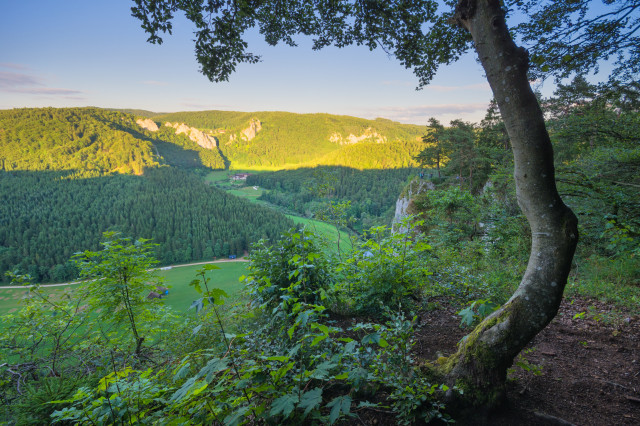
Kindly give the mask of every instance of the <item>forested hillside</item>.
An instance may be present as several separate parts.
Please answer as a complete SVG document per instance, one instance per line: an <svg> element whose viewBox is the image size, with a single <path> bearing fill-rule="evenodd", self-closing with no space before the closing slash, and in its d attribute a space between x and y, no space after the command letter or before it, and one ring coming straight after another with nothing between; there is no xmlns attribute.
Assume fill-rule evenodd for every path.
<svg viewBox="0 0 640 426"><path fill-rule="evenodd" d="M131 134L130 129L138 128L132 115L95 108L45 108L41 109L17 109L0 111L0 170L81 170L90 174L100 174L115 172L141 174L144 168L158 166L158 159L154 154L151 142Z"/></svg>
<svg viewBox="0 0 640 426"><path fill-rule="evenodd" d="M374 121L326 114L298 114L275 112L245 113L212 111L197 113L158 114L139 110L118 111L96 108L27 108L0 111L0 261L0 270L6 283L5 271L29 273L35 282L60 281L76 278L76 271L69 262L70 256L77 251L97 248L103 231L117 230L132 238L152 238L158 245L155 254L163 264L241 253L260 238L273 239L292 224L281 215L250 204L203 185L201 179L180 171L220 169L242 165L267 168L322 164L342 164L357 168L394 168L414 165L412 156L419 152L421 128L379 119ZM310 196L302 192L299 185L289 194L274 192L268 200L304 213L312 209L327 196L334 200L354 200L348 212L358 219L357 227L379 223L381 217L388 221L393 200L409 171L386 171L381 174L332 169L330 174L339 177L339 185L325 195ZM293 179L308 179L311 171L290 174ZM145 123L140 118L153 117ZM264 187L274 187L265 180Z"/></svg>
<svg viewBox="0 0 640 426"><path fill-rule="evenodd" d="M377 225L389 225L393 217L397 198L406 184L410 176L418 175L418 169L408 168L377 170L360 170L346 167L330 166L262 173L251 175L247 178L247 184L254 185L267 189L259 199L281 206L304 215L321 213L327 203L349 203L344 212L353 222L350 227L359 231Z"/></svg>
<svg viewBox="0 0 640 426"><path fill-rule="evenodd" d="M69 179L70 173L17 171L0 173L0 273L4 282L10 279L3 274L9 270L30 274L35 281L62 281L75 278L77 271L67 262L76 251L97 250L104 231L117 231L133 238L152 238L157 245L154 255L164 264L189 261L232 254L241 255L249 248L249 244L263 238L274 240L294 223L275 211L227 194L215 188L205 186L197 176L169 167L146 169L144 176L116 175L79 179Z"/></svg>
<svg viewBox="0 0 640 426"><path fill-rule="evenodd" d="M153 120L160 124L167 122L181 122L197 128L209 131L219 139L221 151L234 168L258 168L273 169L285 167L325 165L342 165L361 168L407 167L415 164L412 157L420 150L416 145L425 130L422 126L406 125L384 119L368 120L354 117L323 114L297 114L285 112L258 112L204 111L200 112L185 112L152 116Z"/></svg>
<svg viewBox="0 0 640 426"><path fill-rule="evenodd" d="M163 129L157 132L151 132L140 127L133 115L127 113L97 108L27 108L0 111L0 170L75 170L82 175L99 175L116 172L142 174L145 168L166 164L184 168L199 168L224 169L225 164L219 151L202 148L183 134L177 134L171 129Z"/></svg>

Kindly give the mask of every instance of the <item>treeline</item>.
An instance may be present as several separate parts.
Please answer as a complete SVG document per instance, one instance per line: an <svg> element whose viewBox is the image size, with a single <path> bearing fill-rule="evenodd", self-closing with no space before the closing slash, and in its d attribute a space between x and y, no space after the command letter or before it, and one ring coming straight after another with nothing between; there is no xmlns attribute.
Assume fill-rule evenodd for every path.
<svg viewBox="0 0 640 426"><path fill-rule="evenodd" d="M270 209L255 205L214 188L205 186L197 176L169 167L146 169L144 176L115 175L81 179L68 179L74 172L0 172L0 193L3 201L0 205L0 272L3 282L7 283L6 270L31 274L33 281L64 281L75 278L77 272L67 261L76 252L83 250L98 250L103 231L118 231L131 238L151 238L157 245L155 255L164 264L183 262L233 254L242 255L251 243L263 238L273 240L294 224L282 215Z"/></svg>
<svg viewBox="0 0 640 426"><path fill-rule="evenodd" d="M356 219L353 229L359 231L365 228L380 224L390 224L394 213L396 201L411 175L418 175L418 169L410 168L375 170L360 170L346 167L322 166L322 167L270 172L251 175L247 178L247 185L256 185L269 190L264 192L260 199L279 205L307 216L312 215L325 204L331 202L350 202L346 212L348 216Z"/></svg>
<svg viewBox="0 0 640 426"><path fill-rule="evenodd" d="M613 83L594 85L579 76L567 84L559 84L554 96L541 100L554 150L558 189L565 203L570 206L579 219L580 242L576 254L576 269L573 274L601 291L610 282L638 283L640 276L637 266L640 247L640 144L640 84L633 82L627 84ZM478 125L454 119L447 128L432 118L424 139L426 146L417 158L423 166L435 168L432 178L435 190L427 190L412 200L413 213L424 213L424 230L434 242L442 242L443 246L464 249L489 241L497 257L487 264L488 269L503 258L520 259L511 263L525 262L529 244L520 237L530 232L516 201L512 154L504 125L493 102L484 120ZM478 272L484 266L476 266Z"/></svg>

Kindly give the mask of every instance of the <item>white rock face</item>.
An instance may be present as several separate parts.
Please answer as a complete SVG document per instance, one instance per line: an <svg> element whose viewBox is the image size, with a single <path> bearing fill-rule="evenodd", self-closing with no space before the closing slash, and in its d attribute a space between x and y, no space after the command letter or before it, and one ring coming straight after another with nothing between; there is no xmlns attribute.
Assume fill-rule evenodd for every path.
<svg viewBox="0 0 640 426"><path fill-rule="evenodd" d="M261 122L259 120L255 119L251 119L249 126L241 131L242 137L247 141L249 141L255 138L257 134L262 128Z"/></svg>
<svg viewBox="0 0 640 426"><path fill-rule="evenodd" d="M153 132L158 131L158 127L156 123L152 120L150 119L139 119L135 121L139 126L143 128Z"/></svg>
<svg viewBox="0 0 640 426"><path fill-rule="evenodd" d="M435 189L435 185L429 181L415 179L410 183L405 195L399 198L396 203L396 207L392 224L392 232L397 233L405 233L408 229L401 225L402 220L406 218L409 214L408 209L411 202L414 197L419 194L426 191Z"/></svg>
<svg viewBox="0 0 640 426"><path fill-rule="evenodd" d="M384 143L387 141L385 137L381 135L374 131L369 127L359 136L354 135L350 134L345 138L340 134L336 132L329 136L329 140L334 143L341 145L349 145L358 143L363 141L379 143Z"/></svg>
<svg viewBox="0 0 640 426"><path fill-rule="evenodd" d="M173 123L167 122L163 124L168 127L172 127L176 130L176 134L184 134L188 136L190 140L194 141L200 146L206 149L213 149L218 146L218 142L217 138L211 135L205 133L196 128L188 126L183 123Z"/></svg>

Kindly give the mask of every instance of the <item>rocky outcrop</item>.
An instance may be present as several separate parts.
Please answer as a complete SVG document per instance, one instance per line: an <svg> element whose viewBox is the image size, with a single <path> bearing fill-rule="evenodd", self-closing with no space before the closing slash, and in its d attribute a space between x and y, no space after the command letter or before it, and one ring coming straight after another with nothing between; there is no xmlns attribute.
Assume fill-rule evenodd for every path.
<svg viewBox="0 0 640 426"><path fill-rule="evenodd" d="M206 149L215 149L218 145L218 139L214 136L205 133L196 128L188 126L183 123L174 123L166 122L164 125L168 127L172 127L176 130L175 134L184 134L188 136L190 140L197 143L200 146Z"/></svg>
<svg viewBox="0 0 640 426"><path fill-rule="evenodd" d="M153 120L149 119L137 119L136 122L141 128L154 132L159 130L157 129L159 129L157 125Z"/></svg>
<svg viewBox="0 0 640 426"><path fill-rule="evenodd" d="M251 119L251 120L248 127L242 130L241 133L242 137L247 141L249 141L255 138L258 132L262 129L262 125L260 121L256 119Z"/></svg>
<svg viewBox="0 0 640 426"><path fill-rule="evenodd" d="M372 128L368 127L359 137L353 134L349 134L345 139L340 133L334 132L331 136L330 134L329 140L334 143L341 145L349 145L359 143L364 141L369 142L380 143L384 143L387 141L385 137L376 132Z"/></svg>
<svg viewBox="0 0 640 426"><path fill-rule="evenodd" d="M258 133L262 130L262 124L259 120L254 118L250 120L248 127L240 131L239 137L238 139L238 134L233 134L229 136L229 142L227 142L227 145L231 144L239 139L245 141L250 141L255 138Z"/></svg>
<svg viewBox="0 0 640 426"><path fill-rule="evenodd" d="M401 223L405 218L411 214L411 205L414 198L419 194L426 191L435 189L433 182L420 179L414 179L405 189L396 202L396 207L392 224L392 232L397 233L404 233L408 230L406 227L401 225Z"/></svg>

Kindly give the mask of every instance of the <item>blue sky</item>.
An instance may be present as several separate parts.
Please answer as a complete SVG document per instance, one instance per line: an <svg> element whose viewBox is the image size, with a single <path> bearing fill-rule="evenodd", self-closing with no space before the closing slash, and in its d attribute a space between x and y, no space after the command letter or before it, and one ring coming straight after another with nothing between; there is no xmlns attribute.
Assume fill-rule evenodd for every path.
<svg viewBox="0 0 640 426"><path fill-rule="evenodd" d="M161 112L215 109L245 111L277 110L304 113L322 112L370 118L382 117L406 123L425 124L431 115L446 123L456 118L479 122L492 95L481 68L470 54L452 66L442 68L431 85L420 91L416 91L417 80L412 73L380 50L372 52L365 48L325 49L319 52L311 51L308 40L301 40L298 48L284 46L270 47L256 35L249 37L250 51L262 55L263 63L240 65L227 83L211 83L200 73L193 53L192 28L186 20L178 19L174 24L174 36L165 36L163 45L153 45L146 42L147 37L136 19L130 16L131 1L123 0L0 0L3 12L0 16L0 109L51 106L94 106L118 108L138 108Z"/></svg>

